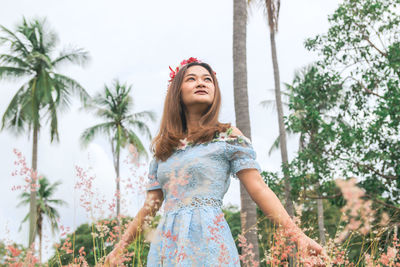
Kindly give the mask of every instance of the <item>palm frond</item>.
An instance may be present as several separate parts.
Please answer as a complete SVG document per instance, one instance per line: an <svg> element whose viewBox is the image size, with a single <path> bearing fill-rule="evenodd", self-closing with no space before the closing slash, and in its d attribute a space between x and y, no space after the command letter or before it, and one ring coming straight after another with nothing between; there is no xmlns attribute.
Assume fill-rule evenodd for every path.
<svg viewBox="0 0 400 267"><path fill-rule="evenodd" d="M275 111L277 110L276 105L276 101L274 100L264 100L259 103L259 105L260 105L265 108L267 109L271 109L271 110ZM282 105L285 107L289 107L289 104L286 102L282 102Z"/></svg>
<svg viewBox="0 0 400 267"><path fill-rule="evenodd" d="M276 102L273 100L264 100L262 101L258 104L264 108L269 109L276 110Z"/></svg>
<svg viewBox="0 0 400 267"><path fill-rule="evenodd" d="M0 63L7 64L15 67L27 69L29 70L32 66L26 61L23 59L19 57L7 54L0 54Z"/></svg>
<svg viewBox="0 0 400 267"><path fill-rule="evenodd" d="M50 203L55 204L59 206L68 206L68 202L65 201L60 199L51 199L46 202Z"/></svg>
<svg viewBox="0 0 400 267"><path fill-rule="evenodd" d="M274 141L269 150L268 151L268 155L271 156L272 152L278 149L279 149L280 145L280 137L278 136Z"/></svg>
<svg viewBox="0 0 400 267"><path fill-rule="evenodd" d="M54 207L49 204L53 204L59 206L67 205L66 201L59 199L54 199L50 198L55 194L55 189L61 184L60 180L52 184L49 181L46 177L39 178L39 188L37 192L36 198L36 209L38 212L37 222L36 223L38 228L40 228L39 225L42 224L42 218L46 217L49 221L51 225L51 229L53 234L57 227L57 220L61 217L55 207ZM23 204L29 204L30 198L30 193L25 192L20 195L22 199ZM25 217L21 223L20 230L23 223L27 221L29 217L29 212Z"/></svg>
<svg viewBox="0 0 400 267"><path fill-rule="evenodd" d="M32 121L32 115L29 110L31 105L30 97L30 93L27 89L29 86L29 84L24 84L17 92L12 99L3 115L2 120L2 126L1 130L7 128L12 131L16 134L20 134L26 130L25 126Z"/></svg>
<svg viewBox="0 0 400 267"><path fill-rule="evenodd" d="M18 67L4 66L0 66L0 80L3 79L5 79L14 80L18 78L19 79L23 77L28 76L32 74L30 70L25 68Z"/></svg>
<svg viewBox="0 0 400 267"><path fill-rule="evenodd" d="M143 145L140 139L133 131L129 131L128 133L129 139L129 143L133 145L136 149L138 153L139 157L140 158L144 156L146 160L148 159L148 155L146 150Z"/></svg>
<svg viewBox="0 0 400 267"><path fill-rule="evenodd" d="M12 32L12 31L1 25L0 24L0 29L10 37L6 38L8 37L2 37L0 40L0 44L2 44L8 42L10 43L10 48L12 52L16 53L25 57L26 58L29 54L29 50L23 42L17 36L17 35Z"/></svg>
<svg viewBox="0 0 400 267"><path fill-rule="evenodd" d="M98 117L106 119L108 121L107 125L107 134L110 139L113 150L114 156L119 153L121 149L126 147L130 143L135 146L140 156L147 156L147 153L140 139L131 128L137 129L142 134L151 139L151 134L149 129L145 122L146 120L155 121L156 117L155 113L151 111L145 111L137 113L129 114L130 110L133 106L133 99L129 94L133 87L114 79L112 86L104 85L102 93L98 93L86 106L86 110L93 110ZM92 140L95 132L100 132L100 129L94 128L90 128L83 134L88 137L86 144Z"/></svg>
<svg viewBox="0 0 400 267"><path fill-rule="evenodd" d="M57 111L55 107L55 105L51 105L49 109L51 119L50 120L50 133L51 141L52 143L55 139L58 143L59 141L58 124Z"/></svg>
<svg viewBox="0 0 400 267"><path fill-rule="evenodd" d="M271 156L272 152L280 148L280 136L278 136L274 141L269 150L268 151L268 155ZM296 134L290 129L292 128L286 128L286 133L289 138L294 135Z"/></svg>
<svg viewBox="0 0 400 267"><path fill-rule="evenodd" d="M89 60L89 53L85 50L81 48L78 49L66 50L60 53L59 57L52 61L52 66L56 68L66 63L73 63L79 65L85 65Z"/></svg>
<svg viewBox="0 0 400 267"><path fill-rule="evenodd" d="M29 218L30 213L28 213L21 222L20 227L19 225L18 231L21 231L23 223L25 223Z"/></svg>
<svg viewBox="0 0 400 267"><path fill-rule="evenodd" d="M73 79L64 75L57 73L53 73L54 75L54 79L57 83L57 85L62 85L63 92L67 91L65 90L67 89L71 90L72 93L78 95L83 103L86 103L90 98L90 96L80 83ZM62 97L61 93L59 97Z"/></svg>
<svg viewBox="0 0 400 267"><path fill-rule="evenodd" d="M103 108L98 108L96 112L96 115L101 118L107 119L109 120L118 121L119 117L121 116L120 114L115 112L115 111Z"/></svg>
<svg viewBox="0 0 400 267"><path fill-rule="evenodd" d="M25 36L32 46L34 51L39 51L45 54L51 53L58 43L58 36L55 31L51 30L47 22L46 18L40 18L42 19L37 18L32 20L28 23L24 18L24 22L19 26L18 31Z"/></svg>
<svg viewBox="0 0 400 267"><path fill-rule="evenodd" d="M144 122L137 120L129 120L128 123L130 126L135 128L139 130L140 133L144 135L150 140L152 139L151 133L149 128L148 127Z"/></svg>
<svg viewBox="0 0 400 267"><path fill-rule="evenodd" d="M29 194L26 192L25 192L21 194L20 193L19 197L21 200L17 205L16 207L19 207L27 205L30 203L30 194Z"/></svg>
<svg viewBox="0 0 400 267"><path fill-rule="evenodd" d="M157 121L156 120L156 113L152 111L141 111L143 112L138 112L131 115L127 117L128 119L137 120L149 120L153 122Z"/></svg>
<svg viewBox="0 0 400 267"><path fill-rule="evenodd" d="M114 125L112 122L108 122L104 123L101 123L86 129L81 135L80 140L82 146L85 147L98 135L102 133L108 135L110 134L110 131Z"/></svg>

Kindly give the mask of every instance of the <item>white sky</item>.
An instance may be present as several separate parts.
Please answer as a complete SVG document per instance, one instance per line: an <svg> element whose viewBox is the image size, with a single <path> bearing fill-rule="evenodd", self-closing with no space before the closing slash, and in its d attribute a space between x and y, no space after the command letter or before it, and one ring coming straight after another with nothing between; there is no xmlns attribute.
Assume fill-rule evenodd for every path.
<svg viewBox="0 0 400 267"><path fill-rule="evenodd" d="M65 67L59 71L79 81L92 96L115 78L133 84L134 111L151 110L157 112L158 122L150 125L154 137L161 115L169 72L168 66L176 66L182 60L191 56L196 57L210 64L216 71L223 97L220 121L235 124L233 97L232 33L233 1L223 0L184 1L180 0L160 1L135 1L119 0L115 1L93 0L80 1L76 0L62 1L46 0L5 0L0 11L0 24L11 29L25 17L47 17L50 26L58 33L60 40L59 50L69 46L86 48L91 54L91 62L84 68L75 66ZM93 116L79 110L80 105L76 98L68 112L59 115L60 143L50 144L48 124L42 128L39 143L38 165L39 173L44 174L52 182L63 181L56 196L68 202L70 207L60 208L61 224L72 228L89 220L87 214L79 205L79 192L73 190L77 180L75 164L87 170L90 166L95 177L94 188L110 203L115 185L110 147L105 139L97 138L87 150L80 149L78 139L84 129L98 122ZM273 75L268 32L262 10L252 9L249 16L247 45L248 83L253 145L257 153L257 158L263 170L276 171L280 165L280 154L278 150L269 157L268 150L278 133L276 113L259 106L259 101L275 98L269 90L273 88ZM328 30L327 15L332 13L338 4L339 0L310 0L306 1L288 0L282 1L277 40L278 56L282 83L291 81L296 70L314 61L317 55L307 52L303 44L305 39ZM19 192L10 190L13 185L23 184L22 177L10 175L15 170L13 148L19 149L25 156L30 167L32 143L25 135L16 137L3 130L0 134L0 239L12 240L26 245L28 224L18 233L19 224L28 211L28 207L16 208ZM0 116L2 116L12 97L23 81L8 82L0 81ZM238 182L234 179L223 203L240 205L239 188ZM133 202L126 206L126 215L135 216L140 200L130 191L126 197ZM44 259L51 255L50 244L60 236L52 237L49 231L45 229ZM122 164L122 179L135 179L128 164ZM291 156L297 147L297 141L293 139L288 142ZM146 165L139 172L143 173L148 170ZM4 48L0 48L0 53L6 52Z"/></svg>

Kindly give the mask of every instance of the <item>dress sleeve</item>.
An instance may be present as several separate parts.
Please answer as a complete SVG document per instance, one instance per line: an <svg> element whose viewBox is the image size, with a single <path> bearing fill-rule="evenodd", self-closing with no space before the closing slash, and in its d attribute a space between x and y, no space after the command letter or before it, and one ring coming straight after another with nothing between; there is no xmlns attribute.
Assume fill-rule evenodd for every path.
<svg viewBox="0 0 400 267"><path fill-rule="evenodd" d="M146 191L152 190L161 189L161 186L158 181L157 176L158 164L155 158L153 158L150 163L149 165L148 180L147 184L146 185Z"/></svg>
<svg viewBox="0 0 400 267"><path fill-rule="evenodd" d="M226 142L227 146L226 147L226 155L228 160L230 164L230 172L234 178L238 178L236 174L241 170L246 169L257 169L261 174L261 169L259 164L256 160L256 153L253 148L251 142L247 137L243 136L236 136L238 137L229 138Z"/></svg>

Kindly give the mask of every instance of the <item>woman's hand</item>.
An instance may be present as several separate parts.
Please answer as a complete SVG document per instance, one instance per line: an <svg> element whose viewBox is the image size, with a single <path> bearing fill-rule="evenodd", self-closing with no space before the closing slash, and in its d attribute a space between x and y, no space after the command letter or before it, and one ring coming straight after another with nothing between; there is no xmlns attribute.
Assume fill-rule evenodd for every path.
<svg viewBox="0 0 400 267"><path fill-rule="evenodd" d="M303 250L307 251L310 255L321 255L325 252L324 251L321 245L320 245L315 241L304 234L302 234L298 240L297 243L299 250Z"/></svg>
<svg viewBox="0 0 400 267"><path fill-rule="evenodd" d="M314 266L326 266L324 263L329 262L329 258L322 246L320 245L315 241L307 236L303 233L302 233L296 242L301 256L306 258L305 259L309 258L314 258L313 262Z"/></svg>
<svg viewBox="0 0 400 267"><path fill-rule="evenodd" d="M117 267L117 266L122 264L124 250L122 246L117 245L112 252L108 255L107 256L105 262L103 266L108 267Z"/></svg>

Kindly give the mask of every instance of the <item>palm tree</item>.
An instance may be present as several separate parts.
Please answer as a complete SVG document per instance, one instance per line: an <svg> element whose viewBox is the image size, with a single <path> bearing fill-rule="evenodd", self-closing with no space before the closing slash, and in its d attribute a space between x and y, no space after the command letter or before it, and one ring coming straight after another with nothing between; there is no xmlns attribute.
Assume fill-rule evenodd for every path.
<svg viewBox="0 0 400 267"><path fill-rule="evenodd" d="M129 112L133 107L133 98L129 95L132 87L125 84L121 84L118 80L115 80L111 88L105 85L103 94L99 94L92 99L88 104L86 108L95 111L96 115L105 121L86 129L81 136L81 142L83 146L87 146L98 134L105 134L109 139L113 156L113 161L116 174L116 197L117 209L116 213L119 223L120 207L120 154L121 148L125 148L128 144L132 144L136 149L139 156L147 156L147 153L140 139L132 128L138 129L141 134L143 134L151 140L151 134L149 129L144 121L149 119L154 122L155 120L155 114L150 111L144 111L130 114Z"/></svg>
<svg viewBox="0 0 400 267"><path fill-rule="evenodd" d="M312 166L309 170L306 166L303 171L309 172L307 175L314 186L315 193L314 196L305 196L311 199L316 199L317 204L318 224L321 245L325 245L326 241L325 236L324 208L323 199L335 198L338 196L323 196L320 192L321 185L330 177L327 166L328 158L327 160L324 151L327 144L322 141L330 139L326 135L322 137L324 125L337 121L343 124L347 124L343 119L329 113L332 108L336 106L339 96L338 91L342 88L342 84L338 82L332 77L326 75L323 69L319 68L317 62L302 69L301 71L296 72L292 84L286 84L287 89L290 93L291 110L294 112L289 117L293 117L303 122L301 128L295 130L300 133L300 152L304 149L308 150L301 160L306 162L305 165ZM317 120L315 114L319 114Z"/></svg>
<svg viewBox="0 0 400 267"><path fill-rule="evenodd" d="M0 79L16 79L26 81L18 90L8 106L2 118L2 129L7 128L17 134L26 132L33 135L32 154L32 171L30 200L29 237L28 247L32 244L35 236L36 210L36 179L38 155L38 137L41 127L41 121L46 117L50 122L50 129L51 141L59 141L57 112L67 109L71 100L71 94L78 94L83 102L88 98L88 94L80 84L71 78L56 72L56 69L66 63L84 64L88 59L88 53L82 49L64 50L57 57L53 57L58 40L56 33L48 29L46 20L33 20L29 22L24 18L14 32L0 25L0 30L4 36L0 36L0 45L8 45L9 54L0 54Z"/></svg>
<svg viewBox="0 0 400 267"><path fill-rule="evenodd" d="M46 177L44 177L39 179L39 186L36 197L37 197L36 205L37 219L36 223L37 230L37 234L39 238L39 262L42 263L42 244L43 224L44 218L47 218L50 225L53 236L58 227L57 219L61 218L55 206L64 206L68 204L65 201L60 199L53 199L53 197L57 188L62 182L58 181L52 184L51 185ZM30 194L24 191L19 197L21 200L17 207L30 204ZM30 211L25 217L22 222L23 223L27 221L30 216Z"/></svg>
<svg viewBox="0 0 400 267"><path fill-rule="evenodd" d="M233 29L233 48L234 96L236 123L237 127L242 131L245 136L251 137L251 133L248 98L247 79L246 43L247 9L247 0L234 0ZM259 253L257 232L254 228L257 224L257 214L256 205L249 195L244 186L240 183L241 211L241 221L242 231L249 243L253 245L254 260L259 263Z"/></svg>
<svg viewBox="0 0 400 267"><path fill-rule="evenodd" d="M278 30L278 23L280 7L280 0L259 0L262 5L266 11L270 34L271 51L274 74L275 96L277 111L279 128L280 146L281 155L285 184L285 207L290 216L293 217L294 213L293 205L290 193L291 189L290 182L290 178L288 170L288 159L287 144L282 101L280 85L280 81L279 68L278 64L276 47L275 36Z"/></svg>

